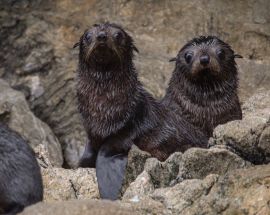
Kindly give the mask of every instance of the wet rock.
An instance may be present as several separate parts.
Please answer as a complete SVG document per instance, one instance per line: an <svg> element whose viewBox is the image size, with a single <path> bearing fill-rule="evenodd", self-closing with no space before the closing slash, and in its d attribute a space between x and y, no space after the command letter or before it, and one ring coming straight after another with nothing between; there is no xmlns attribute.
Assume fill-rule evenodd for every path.
<svg viewBox="0 0 270 215"><path fill-rule="evenodd" d="M270 161L269 152L270 142L268 138L268 134L270 118L270 91L266 91L257 94L250 98L243 106L243 120L239 120L230 122L224 125L221 125L216 128L214 132L214 138L210 141L216 145L224 145L247 160L255 164L267 163Z"/></svg>
<svg viewBox="0 0 270 215"><path fill-rule="evenodd" d="M99 194L98 187L96 177L96 173L94 169L82 169L72 170L60 168L47 168L42 170L42 175L44 187L44 201L48 202L69 200L74 199L99 199Z"/></svg>
<svg viewBox="0 0 270 215"><path fill-rule="evenodd" d="M31 112L23 94L21 92L11 89L8 83L0 79L0 120L8 125L12 129L20 134L30 145L36 153L40 163L43 166L47 166L51 165L60 167L63 163L62 150L59 142L49 127L45 123L40 120Z"/></svg>

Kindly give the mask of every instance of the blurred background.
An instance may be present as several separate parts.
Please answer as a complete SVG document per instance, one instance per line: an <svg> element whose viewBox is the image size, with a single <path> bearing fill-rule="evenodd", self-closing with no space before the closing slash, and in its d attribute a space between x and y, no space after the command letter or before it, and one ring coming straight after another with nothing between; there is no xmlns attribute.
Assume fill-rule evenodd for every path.
<svg viewBox="0 0 270 215"><path fill-rule="evenodd" d="M237 60L240 77L240 97L242 102L260 89L270 89L270 0L168 0L117 0L113 1L101 0L1 0L0 7L0 91L0 120L5 122L27 139L34 148L42 146L48 150L50 159L53 165L68 168L74 168L86 142L86 135L76 108L74 81L76 71L78 50L72 48L86 28L94 24L107 21L120 24L133 36L140 53L136 55L136 66L139 72L140 79L148 90L157 98L162 97L175 64L168 62L188 40L200 35L216 35L231 45L235 52L242 55L244 59Z"/></svg>

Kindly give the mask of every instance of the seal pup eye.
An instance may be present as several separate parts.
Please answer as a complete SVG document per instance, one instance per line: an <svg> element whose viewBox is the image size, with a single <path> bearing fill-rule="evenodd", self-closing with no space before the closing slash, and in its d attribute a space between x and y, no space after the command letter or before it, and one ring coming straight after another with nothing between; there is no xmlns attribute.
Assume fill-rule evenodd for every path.
<svg viewBox="0 0 270 215"><path fill-rule="evenodd" d="M191 62L193 55L193 53L189 52L185 53L185 57L184 55L186 62L187 63L189 64Z"/></svg>
<svg viewBox="0 0 270 215"><path fill-rule="evenodd" d="M220 59L224 59L225 57L225 51L222 49L221 49L217 51L217 55L219 58Z"/></svg>
<svg viewBox="0 0 270 215"><path fill-rule="evenodd" d="M114 38L119 41L123 38L123 34L120 32L118 32L114 34Z"/></svg>
<svg viewBox="0 0 270 215"><path fill-rule="evenodd" d="M92 40L92 33L91 32L87 32L85 36L85 39L89 42L93 41Z"/></svg>

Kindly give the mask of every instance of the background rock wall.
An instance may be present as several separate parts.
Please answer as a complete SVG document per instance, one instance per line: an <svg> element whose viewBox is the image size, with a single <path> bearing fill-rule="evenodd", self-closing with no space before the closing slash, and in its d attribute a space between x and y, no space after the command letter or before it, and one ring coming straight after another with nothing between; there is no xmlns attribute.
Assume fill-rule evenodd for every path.
<svg viewBox="0 0 270 215"><path fill-rule="evenodd" d="M270 0L264 0L184 0L180 1L174 0L140 0L136 1L120 0L111 1L103 0L50 0L46 1L38 0L1 0L0 9L0 77L6 80L14 88L23 92L32 110L37 117L48 124L62 145L65 167L75 167L86 140L86 136L76 106L74 83L78 51L71 48L86 28L97 22L109 21L119 23L125 27L133 36L140 51L136 58L136 65L139 71L140 78L148 89L157 97L162 97L174 65L168 62L187 41L195 36L206 34L212 34L217 35L230 44L236 52L244 56L244 60L239 60L240 84L240 95L243 102L260 88L270 89Z"/></svg>

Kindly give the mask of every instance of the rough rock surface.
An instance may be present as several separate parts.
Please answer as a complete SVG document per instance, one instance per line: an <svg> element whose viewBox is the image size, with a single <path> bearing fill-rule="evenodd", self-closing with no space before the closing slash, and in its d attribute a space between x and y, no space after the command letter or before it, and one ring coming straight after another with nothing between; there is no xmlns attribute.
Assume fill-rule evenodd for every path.
<svg viewBox="0 0 270 215"><path fill-rule="evenodd" d="M123 186L122 192L124 192L131 182L133 182L137 177L137 176L143 172L145 163L147 159L151 157L150 154L139 149L137 146L133 145L130 151L129 152L128 158L128 162L126 170L125 180Z"/></svg>
<svg viewBox="0 0 270 215"><path fill-rule="evenodd" d="M153 194L152 198L162 202L170 209L173 214L229 214L269 214L270 212L269 202L270 198L269 186L270 180L270 165L264 165L252 168L240 170L235 170L222 177L217 178L217 175L209 175L203 180L193 179L184 181L170 188L157 189Z"/></svg>
<svg viewBox="0 0 270 215"><path fill-rule="evenodd" d="M204 179L208 174L224 175L231 170L250 167L251 163L242 159L242 158L235 154L225 149L215 148L208 149L196 148L192 148L183 153L184 154L178 152L171 155L165 162L161 162L154 158L147 159L145 164L144 171L137 177L135 181L131 183L124 194L123 199L129 199L140 198L141 196L148 195L158 188L167 187L180 182L187 179Z"/></svg>
<svg viewBox="0 0 270 215"><path fill-rule="evenodd" d="M59 168L47 168L42 170L42 175L44 187L44 201L48 202L69 200L74 199L99 199L99 194L96 177L96 173L94 169L82 169L80 168L75 170Z"/></svg>
<svg viewBox="0 0 270 215"><path fill-rule="evenodd" d="M5 81L0 79L0 121L5 123L12 129L20 134L30 145L36 153L40 164L46 167L52 165L61 167L63 162L61 146L58 140L48 126L40 120L32 113L24 96L21 92L12 89Z"/></svg>
<svg viewBox="0 0 270 215"><path fill-rule="evenodd" d="M270 61L264 62L266 61L257 60L239 59L237 60L238 66L239 76L240 82L239 93L241 102L243 102L251 96L263 90L265 91L270 89Z"/></svg>
<svg viewBox="0 0 270 215"><path fill-rule="evenodd" d="M159 202L155 201L151 199L146 199L138 203L126 202L121 203L117 201L113 202L104 200L100 201L94 200L76 200L63 202L43 203L39 203L27 208L20 214L25 215L52 215L50 214L59 215L108 215L112 214L113 215L146 215L151 214L155 215L164 214L168 214L164 206Z"/></svg>
<svg viewBox="0 0 270 215"><path fill-rule="evenodd" d="M19 1L9 0L2 0L0 7L0 59L1 63L0 70L0 77L4 78L14 87L24 92L35 114L50 126L62 144L66 167L75 167L86 140L86 135L76 108L76 103L74 87L74 81L78 50L72 50L73 44L77 41L84 30L96 22L111 21L119 23L126 27L135 38L136 43L140 51L136 61L141 79L146 86L155 96L159 97L163 95L174 65L167 62L170 58L175 56L181 46L194 36L205 34L214 34L219 36L230 44L238 53L251 60L239 60L240 76L240 93L243 99L247 98L255 92L258 86L269 89L270 42L269 13L270 4L268 0L253 0L228 2L221 0L217 0L149 1L145 2L137 1L116 0L112 2L105 0L98 1L94 0L83 0L79 2L66 0L55 1L51 0L46 1L24 0Z"/></svg>
<svg viewBox="0 0 270 215"><path fill-rule="evenodd" d="M214 138L210 141L214 144L219 145L224 145L230 148L244 158L256 164L266 163L270 163L270 143L269 139L270 117L270 91L266 91L257 94L250 98L243 106L243 120L239 121L233 121L223 125L217 127L214 132Z"/></svg>
<svg viewBox="0 0 270 215"><path fill-rule="evenodd" d="M228 171L241 168L245 168L251 166L250 162L244 160L237 155L225 149L213 148L209 149L195 148L191 148L184 153L182 157L182 161L180 165L178 176L178 180L191 179L201 179L205 178L208 174L214 174L223 175L227 173Z"/></svg>
<svg viewBox="0 0 270 215"><path fill-rule="evenodd" d="M58 202L50 203L48 204L40 203L26 209L20 214L25 215L52 215L50 214L59 215L67 215L71 214L76 215L106 215L110 214L123 215L128 215L139 214L131 210L131 208L123 206L119 204L106 201L103 202L87 200L81 201L76 201L72 200L74 201Z"/></svg>

